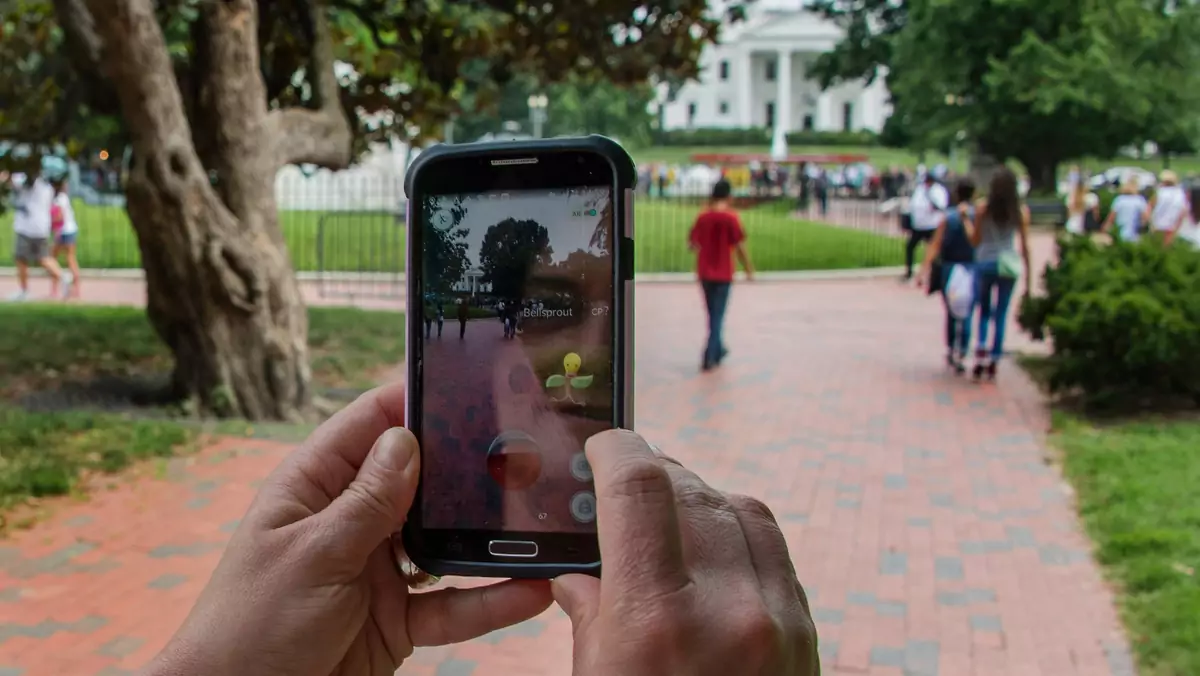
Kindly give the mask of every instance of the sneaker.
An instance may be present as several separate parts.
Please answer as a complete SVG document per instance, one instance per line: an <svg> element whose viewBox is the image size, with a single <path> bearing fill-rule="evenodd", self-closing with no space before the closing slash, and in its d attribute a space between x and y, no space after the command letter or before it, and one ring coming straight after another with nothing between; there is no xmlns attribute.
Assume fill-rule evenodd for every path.
<svg viewBox="0 0 1200 676"><path fill-rule="evenodd" d="M12 302L22 302L28 300L28 292L24 290L18 290L8 295L8 300Z"/></svg>
<svg viewBox="0 0 1200 676"><path fill-rule="evenodd" d="M986 368L986 375L989 380L994 380L996 376L997 370L997 362L993 360L989 362Z"/></svg>
<svg viewBox="0 0 1200 676"><path fill-rule="evenodd" d="M74 276L71 272L63 270L62 274L61 285L61 297L66 300L70 295L74 281Z"/></svg>

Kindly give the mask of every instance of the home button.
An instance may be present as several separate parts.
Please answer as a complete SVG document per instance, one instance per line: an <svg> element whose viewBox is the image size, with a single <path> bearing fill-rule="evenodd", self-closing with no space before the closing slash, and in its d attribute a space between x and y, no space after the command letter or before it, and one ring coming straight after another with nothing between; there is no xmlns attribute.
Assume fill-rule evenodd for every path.
<svg viewBox="0 0 1200 676"><path fill-rule="evenodd" d="M527 541L494 540L489 542L488 550L491 555L498 557L512 557L527 558L536 557L538 553L538 547L537 542Z"/></svg>

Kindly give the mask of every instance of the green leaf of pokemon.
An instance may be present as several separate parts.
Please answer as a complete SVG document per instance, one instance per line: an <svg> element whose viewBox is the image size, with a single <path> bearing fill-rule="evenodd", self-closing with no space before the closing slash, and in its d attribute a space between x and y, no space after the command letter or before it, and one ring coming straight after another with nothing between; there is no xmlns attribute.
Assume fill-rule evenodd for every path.
<svg viewBox="0 0 1200 676"><path fill-rule="evenodd" d="M548 377L545 384L546 388L556 388L564 386L567 382L565 376L557 374Z"/></svg>
<svg viewBox="0 0 1200 676"><path fill-rule="evenodd" d="M592 383L595 376L589 375L587 376L582 376L574 378L569 381L572 387L576 389L587 389Z"/></svg>

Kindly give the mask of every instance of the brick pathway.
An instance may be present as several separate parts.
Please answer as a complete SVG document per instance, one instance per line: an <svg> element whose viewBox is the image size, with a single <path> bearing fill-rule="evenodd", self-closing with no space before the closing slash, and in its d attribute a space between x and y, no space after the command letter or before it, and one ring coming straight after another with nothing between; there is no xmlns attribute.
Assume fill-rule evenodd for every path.
<svg viewBox="0 0 1200 676"><path fill-rule="evenodd" d="M730 362L718 373L698 374L701 318L699 292L690 285L641 286L638 309L638 428L719 486L764 498L780 517L819 625L826 674L877 676L1124 675L1133 673L1108 592L1088 554L1058 473L1044 462L1041 434L1048 423L1035 391L1015 369L1005 369L996 384L971 384L947 374L941 365L940 306L911 289L885 281L739 285L733 293L729 319ZM120 675L143 664L181 621L257 484L288 449L265 442L232 440L83 503L64 501L49 520L0 544L0 675ZM559 610L463 646L420 651L402 673L427 676L560 675L569 674L570 630Z"/></svg>

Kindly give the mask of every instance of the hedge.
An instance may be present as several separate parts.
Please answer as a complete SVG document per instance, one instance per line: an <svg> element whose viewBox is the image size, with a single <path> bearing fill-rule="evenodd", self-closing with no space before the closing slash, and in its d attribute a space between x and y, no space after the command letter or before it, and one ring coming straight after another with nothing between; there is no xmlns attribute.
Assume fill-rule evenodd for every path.
<svg viewBox="0 0 1200 676"><path fill-rule="evenodd" d="M766 146L772 143L772 131L768 128L702 128L673 130L662 132L658 135L658 145L667 146L691 146L704 147L727 146ZM873 146L878 144L878 136L874 132L866 131L840 132L814 131L800 131L787 134L787 140L790 146Z"/></svg>
<svg viewBox="0 0 1200 676"><path fill-rule="evenodd" d="M1019 324L1037 340L1050 339L1053 348L1046 367L1050 386L1053 392L1075 395L1090 408L1128 410L1182 402L1190 406L1200 405L1200 282L1200 252L1183 239L1167 246L1159 236L1149 236L1136 243L1100 244L1088 237L1060 237L1058 264L1045 267L1045 294L1027 299L1019 310Z"/></svg>

